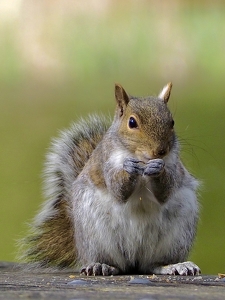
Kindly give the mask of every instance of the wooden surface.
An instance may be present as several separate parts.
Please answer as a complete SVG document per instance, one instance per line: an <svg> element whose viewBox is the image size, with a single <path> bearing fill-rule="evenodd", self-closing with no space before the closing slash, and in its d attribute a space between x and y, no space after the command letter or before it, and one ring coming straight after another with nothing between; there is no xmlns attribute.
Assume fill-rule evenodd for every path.
<svg viewBox="0 0 225 300"><path fill-rule="evenodd" d="M23 271L18 264L0 262L0 299L61 299L65 300L105 299L130 299L147 300L170 299L225 299L225 278L219 279L218 276L197 276L193 277L171 276L140 276L142 275L126 276L94 277L85 277L71 271L55 272L51 272Z"/></svg>

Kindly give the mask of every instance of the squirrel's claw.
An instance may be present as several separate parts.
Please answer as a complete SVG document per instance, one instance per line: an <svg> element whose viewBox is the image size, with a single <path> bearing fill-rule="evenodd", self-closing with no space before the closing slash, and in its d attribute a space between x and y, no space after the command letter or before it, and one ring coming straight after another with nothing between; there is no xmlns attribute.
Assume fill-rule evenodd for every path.
<svg viewBox="0 0 225 300"><path fill-rule="evenodd" d="M164 161L161 159L153 159L151 160L147 163L147 164L143 173L143 175L152 176L159 176L163 170L165 165Z"/></svg>
<svg viewBox="0 0 225 300"><path fill-rule="evenodd" d="M197 265L190 261L186 261L188 262L185 262L159 267L153 270L153 273L159 275L174 275L189 276L187 275L195 276L201 274L201 270L200 269Z"/></svg>
<svg viewBox="0 0 225 300"><path fill-rule="evenodd" d="M128 173L130 174L143 175L144 169L145 168L144 164L140 160L133 158L126 158L124 161L123 166L124 170Z"/></svg>
<svg viewBox="0 0 225 300"><path fill-rule="evenodd" d="M161 159L153 159L151 160L146 164L139 160L134 158L126 158L124 161L123 166L124 170L130 174L142 175L153 176L159 176L163 170L165 165L164 161Z"/></svg>
<svg viewBox="0 0 225 300"><path fill-rule="evenodd" d="M117 275L119 272L120 271L116 268L103 263L104 264L98 263L92 263L86 266L82 267L80 273L89 276L99 276L103 275L104 276Z"/></svg>

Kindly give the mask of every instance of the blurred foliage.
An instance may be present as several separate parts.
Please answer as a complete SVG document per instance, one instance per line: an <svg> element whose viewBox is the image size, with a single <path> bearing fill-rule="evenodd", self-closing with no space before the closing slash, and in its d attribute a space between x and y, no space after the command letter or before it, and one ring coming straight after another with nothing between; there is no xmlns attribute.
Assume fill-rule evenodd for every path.
<svg viewBox="0 0 225 300"><path fill-rule="evenodd" d="M225 108L223 84L225 73L225 7L223 1L112 1L108 0L84 1L53 1L18 0L10 6L11 1L2 0L0 4L0 45L1 49L0 62L0 86L1 90L0 113L0 180L1 222L0 233L1 239L0 260L15 260L15 242L26 230L25 223L32 218L43 200L41 194L41 175L44 158L51 139L58 134L58 130L69 126L72 121L93 112L102 112L113 115L114 105L114 82L120 82L129 93L136 95L157 94L165 83L172 81L174 85L170 105L175 118L177 131L182 147L182 156L187 167L203 182L200 193L201 211L201 219L195 246L191 257L202 269L203 273L225 272L225 223L224 186L225 170L224 150Z"/></svg>

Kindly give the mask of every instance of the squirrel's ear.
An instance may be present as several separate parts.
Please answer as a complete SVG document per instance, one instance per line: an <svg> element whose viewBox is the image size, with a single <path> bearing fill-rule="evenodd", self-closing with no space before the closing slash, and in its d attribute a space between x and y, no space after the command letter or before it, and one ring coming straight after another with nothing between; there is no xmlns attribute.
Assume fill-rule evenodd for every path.
<svg viewBox="0 0 225 300"><path fill-rule="evenodd" d="M120 116L122 116L125 109L130 99L129 98L129 97L126 92L120 84L115 84L115 97L117 102L118 108L120 112Z"/></svg>
<svg viewBox="0 0 225 300"><path fill-rule="evenodd" d="M170 97L170 95L172 87L172 83L170 82L165 86L164 87L160 93L158 97L164 101L166 103L167 103Z"/></svg>

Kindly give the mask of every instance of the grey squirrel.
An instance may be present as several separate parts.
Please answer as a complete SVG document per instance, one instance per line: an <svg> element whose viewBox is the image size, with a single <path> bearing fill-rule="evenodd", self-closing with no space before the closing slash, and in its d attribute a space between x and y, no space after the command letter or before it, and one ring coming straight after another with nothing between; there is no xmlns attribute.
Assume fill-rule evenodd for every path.
<svg viewBox="0 0 225 300"><path fill-rule="evenodd" d="M45 192L47 200L32 223L30 233L23 241L23 259L40 267L55 267L60 268L79 267L81 273L88 275L110 275L135 273L140 274L163 274L196 275L200 273L199 267L193 263L186 260L195 238L198 216L198 204L196 194L198 182L184 167L179 157L179 143L174 131L174 121L167 104L173 84L169 83L162 90L158 97L135 97L128 95L121 85L115 84L116 111L112 123L103 116L94 115L73 125L70 129L62 132L60 137L54 140L45 165Z"/></svg>

